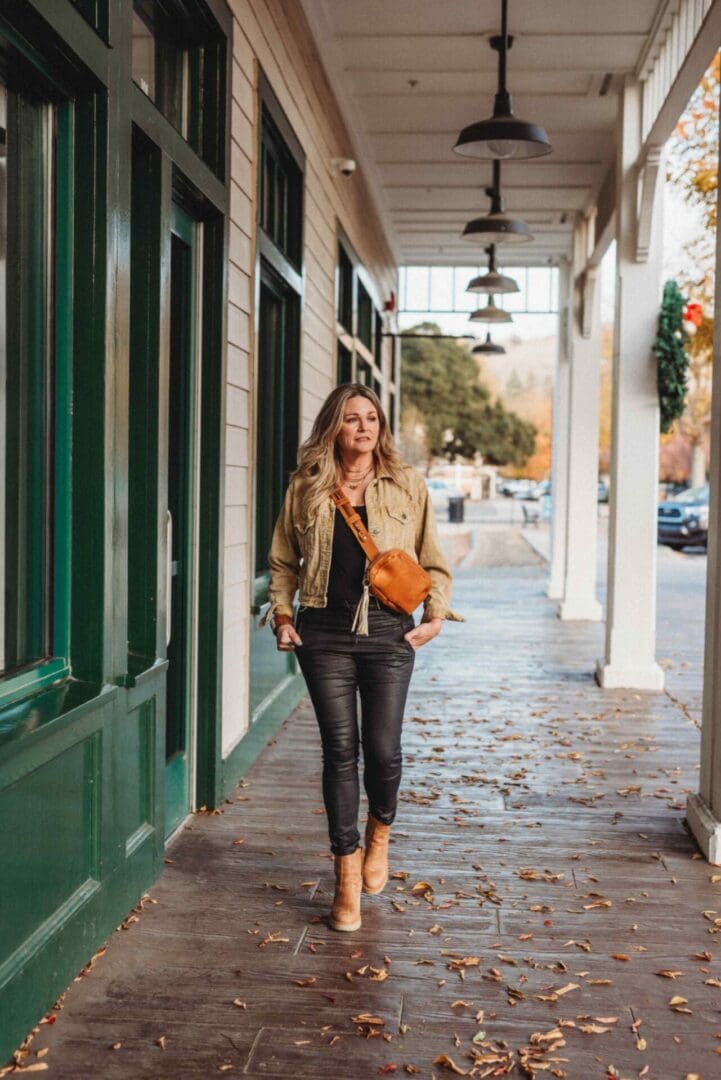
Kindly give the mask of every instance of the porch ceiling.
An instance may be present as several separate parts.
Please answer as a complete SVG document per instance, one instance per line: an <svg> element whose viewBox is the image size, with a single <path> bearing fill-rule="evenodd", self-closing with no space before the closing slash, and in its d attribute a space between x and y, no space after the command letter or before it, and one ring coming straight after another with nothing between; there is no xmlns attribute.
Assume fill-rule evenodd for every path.
<svg viewBox="0 0 721 1080"><path fill-rule="evenodd" d="M349 150L366 172L399 264L478 264L482 249L459 238L465 222L489 209L485 188L491 181L491 164L463 159L452 148L462 127L491 113L498 61L487 40L500 29L500 0L301 0L322 58L355 144ZM656 46L678 4L666 0L510 0L508 25L515 39L509 58L508 80L517 116L544 124L554 149L546 158L502 165L503 186L507 209L528 221L535 238L531 244L504 248L505 264L539 264L569 255L574 215L592 206L615 155L614 125L623 74L638 71Z"/></svg>

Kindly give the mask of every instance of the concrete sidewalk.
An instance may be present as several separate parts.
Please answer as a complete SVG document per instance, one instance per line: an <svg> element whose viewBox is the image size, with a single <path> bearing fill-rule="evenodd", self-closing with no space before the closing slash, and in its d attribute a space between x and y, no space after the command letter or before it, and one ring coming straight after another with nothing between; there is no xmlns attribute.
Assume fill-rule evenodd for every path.
<svg viewBox="0 0 721 1080"><path fill-rule="evenodd" d="M393 877L383 895L363 898L363 929L352 935L333 933L325 923L333 888L320 786L319 738L307 702L295 712L218 815L197 815L168 853L168 867L134 922L113 937L103 957L68 990L54 1025L40 1027L27 1062L47 1048L48 1075L69 1080L234 1075L358 1080L385 1074L486 1077L513 1074L587 1080L615 1077L683 1080L689 1073L710 1080L721 1073L721 964L717 956L721 916L720 876L699 858L682 824L685 794L697 788L698 729L681 704L667 695L601 691L592 680L592 661L602 647L602 625L561 623L546 595L543 568L458 570L453 604L469 621L445 626L441 636L418 654L404 734L405 771L392 848Z"/></svg>

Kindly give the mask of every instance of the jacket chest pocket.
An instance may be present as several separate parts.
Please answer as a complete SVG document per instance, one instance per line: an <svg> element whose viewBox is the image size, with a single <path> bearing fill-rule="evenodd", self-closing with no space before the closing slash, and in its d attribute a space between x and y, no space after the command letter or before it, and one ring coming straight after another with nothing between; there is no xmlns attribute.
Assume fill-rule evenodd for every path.
<svg viewBox="0 0 721 1080"><path fill-rule="evenodd" d="M294 531L298 547L306 560L313 543L313 538L314 532L313 528L314 522L300 522L294 523Z"/></svg>
<svg viewBox="0 0 721 1080"><path fill-rule="evenodd" d="M388 506L386 512L390 542L388 546L403 546L413 534L414 517L409 506Z"/></svg>

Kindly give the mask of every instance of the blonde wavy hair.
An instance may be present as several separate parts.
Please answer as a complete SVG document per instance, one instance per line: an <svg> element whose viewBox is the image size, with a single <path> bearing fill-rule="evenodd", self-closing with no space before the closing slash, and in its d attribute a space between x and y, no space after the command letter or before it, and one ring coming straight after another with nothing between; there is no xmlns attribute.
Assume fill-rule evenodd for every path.
<svg viewBox="0 0 721 1080"><path fill-rule="evenodd" d="M335 388L325 400L316 418L309 436L301 445L298 452L298 464L290 479L301 478L310 480L304 507L309 518L314 517L322 503L329 498L331 493L342 481L341 459L336 439L342 427L345 408L349 399L358 396L366 398L376 410L379 420L379 438L373 453L375 470L386 472L401 486L406 486L402 471L403 463L396 447L380 400L372 389L361 383L346 383Z"/></svg>

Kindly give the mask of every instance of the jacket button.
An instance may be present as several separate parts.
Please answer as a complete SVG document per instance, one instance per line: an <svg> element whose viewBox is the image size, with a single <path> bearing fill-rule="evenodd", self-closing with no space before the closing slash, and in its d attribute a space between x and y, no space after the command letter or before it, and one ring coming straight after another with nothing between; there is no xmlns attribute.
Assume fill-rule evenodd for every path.
<svg viewBox="0 0 721 1080"><path fill-rule="evenodd" d="M373 527L370 531L373 535L377 535L380 531L379 527Z"/></svg>
<svg viewBox="0 0 721 1080"><path fill-rule="evenodd" d="M403 520L406 520L406 513L404 512L402 512L401 516Z"/></svg>

